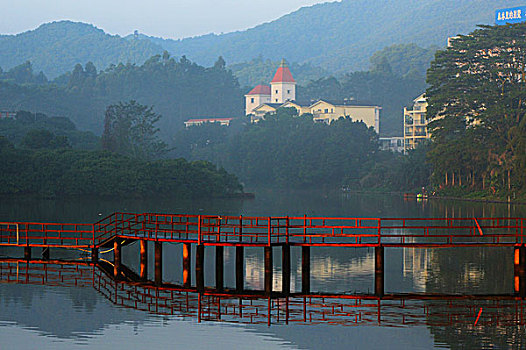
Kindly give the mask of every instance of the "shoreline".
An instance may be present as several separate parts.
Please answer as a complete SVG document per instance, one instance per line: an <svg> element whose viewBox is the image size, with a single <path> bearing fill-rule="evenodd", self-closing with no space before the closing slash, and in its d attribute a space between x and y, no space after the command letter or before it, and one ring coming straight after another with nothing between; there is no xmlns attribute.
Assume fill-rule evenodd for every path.
<svg viewBox="0 0 526 350"><path fill-rule="evenodd" d="M511 204L516 205L526 205L526 201L511 201L495 199L473 198L469 198L450 196L441 196L437 195L433 196L431 195L421 199L455 200L471 202L486 203ZM417 193L397 192L389 191L385 192L369 191L349 191L341 193L350 193L373 194L380 195L384 194L395 195L399 195L403 197L407 197L417 199Z"/></svg>

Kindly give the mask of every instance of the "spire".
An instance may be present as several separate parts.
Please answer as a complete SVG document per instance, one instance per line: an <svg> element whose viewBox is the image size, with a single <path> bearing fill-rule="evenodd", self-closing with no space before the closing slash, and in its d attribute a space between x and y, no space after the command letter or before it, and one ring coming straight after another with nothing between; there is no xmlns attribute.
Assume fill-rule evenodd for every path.
<svg viewBox="0 0 526 350"><path fill-rule="evenodd" d="M294 80L286 62L284 58L282 60L271 83L284 83L282 82L291 83L295 83L295 80Z"/></svg>

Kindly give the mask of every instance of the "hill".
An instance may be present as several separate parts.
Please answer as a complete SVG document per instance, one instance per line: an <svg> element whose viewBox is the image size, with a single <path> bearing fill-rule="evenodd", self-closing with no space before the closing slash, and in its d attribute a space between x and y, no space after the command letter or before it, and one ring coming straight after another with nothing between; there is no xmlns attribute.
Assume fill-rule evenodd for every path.
<svg viewBox="0 0 526 350"><path fill-rule="evenodd" d="M470 32L479 24L492 24L494 20L494 11L499 8L522 5L524 1L512 0L508 1L498 0L400 0L396 1L380 0L343 0L339 2L325 3L303 8L276 20L247 30L218 35L212 34L179 40L164 39L142 36L177 56L185 55L190 59L202 65L209 66L221 55L229 64L245 62L261 55L275 61L284 57L291 62L306 63L321 67L333 73L367 69L370 56L375 52L393 44L412 43L426 47L433 45L445 47L447 37Z"/></svg>
<svg viewBox="0 0 526 350"><path fill-rule="evenodd" d="M90 61L99 69L104 69L111 64L126 63L133 63L142 64L153 55L162 53L163 49L150 41L137 39L127 40L119 36L110 35L90 24L67 21L60 21L40 25L37 29L14 35L0 35L0 68L9 69L27 61L31 62L35 71L42 71L48 78L52 78L71 70L78 63L84 64Z"/></svg>

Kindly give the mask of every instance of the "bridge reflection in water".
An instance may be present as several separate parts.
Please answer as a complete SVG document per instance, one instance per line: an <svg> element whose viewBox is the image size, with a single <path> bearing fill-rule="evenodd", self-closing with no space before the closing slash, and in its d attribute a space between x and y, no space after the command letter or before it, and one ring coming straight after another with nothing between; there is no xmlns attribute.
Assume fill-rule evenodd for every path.
<svg viewBox="0 0 526 350"><path fill-rule="evenodd" d="M491 295L400 294L385 294L381 296L368 294L331 294L270 292L251 290L201 288L165 283L161 285L143 279L121 263L119 275L115 277L113 265L102 260L98 262L10 259L0 259L0 283L25 284L71 287L91 287L115 305L162 315L173 315L185 318L193 318L199 321L227 322L249 324L331 324L351 326L356 325L368 325L394 327L404 327L418 325L441 326L458 326L462 324L483 326L488 325L505 327L526 325L524 298L513 294Z"/></svg>

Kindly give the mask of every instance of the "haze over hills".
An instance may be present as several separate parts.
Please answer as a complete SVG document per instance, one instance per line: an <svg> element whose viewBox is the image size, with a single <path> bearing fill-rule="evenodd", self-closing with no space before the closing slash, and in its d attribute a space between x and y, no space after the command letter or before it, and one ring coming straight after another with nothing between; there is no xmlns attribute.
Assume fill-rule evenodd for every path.
<svg viewBox="0 0 526 350"><path fill-rule="evenodd" d="M5 70L21 64L26 61L31 61L33 68L36 72L43 71L48 78L53 78L73 69L77 63L85 64L90 61L99 69L106 69L110 64L127 63L136 63L141 64L153 55L164 52L162 48L147 40L126 40L119 36L110 35L90 24L67 21L61 21L43 24L36 29L15 35L0 35L0 67Z"/></svg>
<svg viewBox="0 0 526 350"><path fill-rule="evenodd" d="M209 67L222 55L229 65L248 62L258 57L278 61L284 57L291 63L308 64L313 67L319 67L332 74L368 69L370 56L375 52L393 44L414 43L424 47L435 46L443 47L448 36L469 32L479 24L493 24L495 9L523 4L518 0L400 0L396 1L378 0L342 0L305 7L271 22L262 24L247 30L218 35L212 34L179 40L156 38L141 34L138 38L131 34L125 38L115 35L110 35L90 24L63 21L44 24L37 29L14 35L0 35L0 67L6 70L29 60L37 72L41 70L51 79L72 69L77 63L84 64L91 60L99 70L107 68L110 64L129 63L141 64L151 56L167 50L174 56L184 56L197 63ZM316 71L311 69L308 76Z"/></svg>
<svg viewBox="0 0 526 350"><path fill-rule="evenodd" d="M161 46L176 56L184 55L202 65L211 65L219 55L223 56L229 64L248 61L260 55L271 60L278 60L283 57L293 62L317 65L333 73L367 69L371 54L390 45L400 43L414 43L425 47L433 45L444 47L448 36L467 33L474 29L477 24L493 24L495 9L523 4L525 1L481 0L399 0L395 1L381 0L343 0L339 2L325 3L302 8L277 20L257 26L248 30L218 35L212 34L179 40L164 39L149 37L151 41Z"/></svg>

